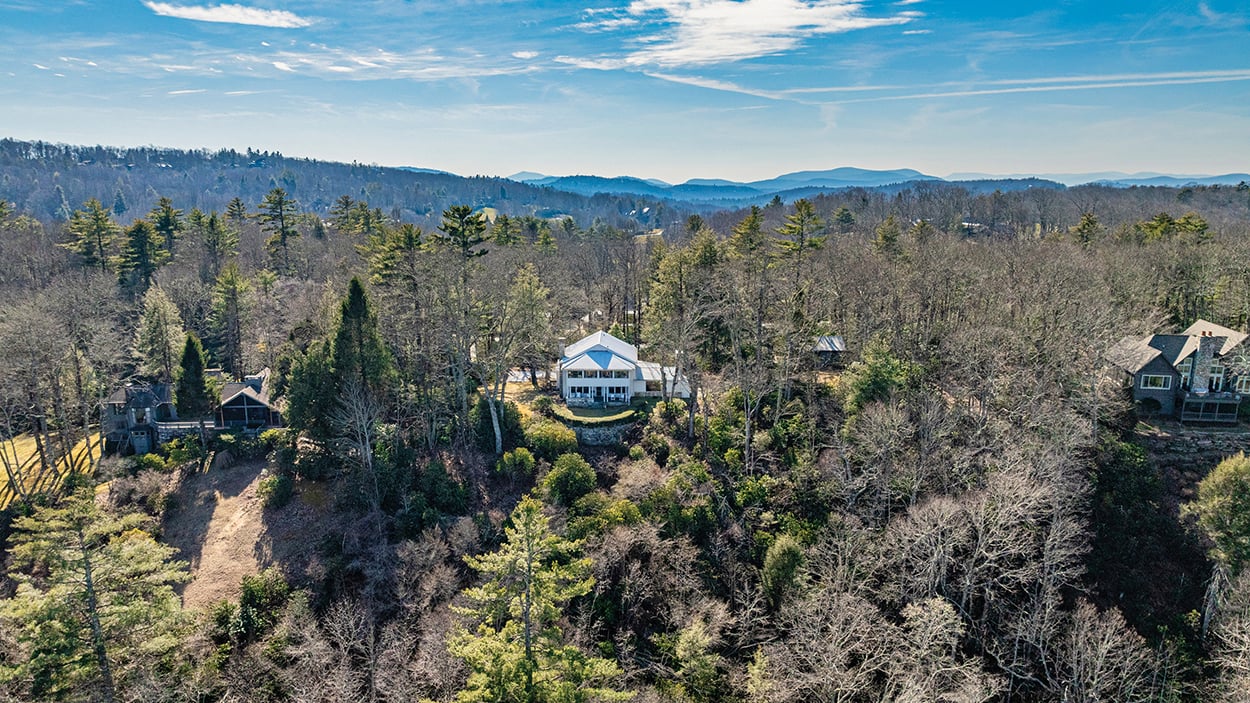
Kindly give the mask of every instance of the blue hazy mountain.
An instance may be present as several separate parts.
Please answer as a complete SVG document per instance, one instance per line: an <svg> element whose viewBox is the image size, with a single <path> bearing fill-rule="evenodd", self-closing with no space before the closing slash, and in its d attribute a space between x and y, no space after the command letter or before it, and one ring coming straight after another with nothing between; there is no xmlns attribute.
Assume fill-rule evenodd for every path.
<svg viewBox="0 0 1250 703"><path fill-rule="evenodd" d="M646 179L629 176L609 177L587 175L551 176L525 171L509 176L513 180L587 196L605 193L666 199L706 206L736 207L766 203L777 195L786 201L849 188L881 188L898 187L917 182L945 182L941 178L910 169L874 170L849 167L840 167L835 169L798 171L759 181L743 182L713 178L697 178L675 185L654 179ZM1062 184L1034 179L987 179L968 185L970 190L1015 190L1033 187L1063 188Z"/></svg>

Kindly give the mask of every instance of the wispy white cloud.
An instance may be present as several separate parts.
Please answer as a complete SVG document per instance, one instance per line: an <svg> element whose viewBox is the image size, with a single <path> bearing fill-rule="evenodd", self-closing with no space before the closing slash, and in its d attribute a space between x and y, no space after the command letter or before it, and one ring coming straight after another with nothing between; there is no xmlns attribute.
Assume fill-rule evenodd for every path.
<svg viewBox="0 0 1250 703"><path fill-rule="evenodd" d="M735 93L773 100L781 100L788 99L782 93L746 87L727 81L695 76L686 76L655 72L646 72L645 75L657 79L680 84L727 92Z"/></svg>
<svg viewBox="0 0 1250 703"><path fill-rule="evenodd" d="M916 29L912 30L905 30L901 33L904 35L921 35L930 34L933 30L925 29Z"/></svg>
<svg viewBox="0 0 1250 703"><path fill-rule="evenodd" d="M638 47L624 59L631 65L688 66L724 63L784 53L797 48L807 39L876 27L906 24L921 16L920 12L905 10L884 16L868 16L862 3L851 0L633 0L630 4L615 16L595 17L577 26L609 31L633 23L657 29L634 39Z"/></svg>
<svg viewBox="0 0 1250 703"><path fill-rule="evenodd" d="M1024 88L1037 87L1051 89L1079 88L1084 85L1099 86L1170 85L1190 82L1201 83L1245 80L1250 79L1250 69L1231 69L1227 70L1077 75L968 81L951 81L928 84L876 84L831 86L796 88L777 91L777 95L902 91L912 91L925 90L937 93L937 89L960 86L963 90L949 92L954 95L980 91L1025 92ZM979 88L975 86L991 86L991 88ZM885 99L899 99L895 95Z"/></svg>
<svg viewBox="0 0 1250 703"><path fill-rule="evenodd" d="M538 52L532 51L517 51L510 54L515 58L523 60L530 60L535 58L539 56Z"/></svg>
<svg viewBox="0 0 1250 703"><path fill-rule="evenodd" d="M1190 85L1242 81L1250 81L1250 69L1246 70L1160 73L1156 74L1127 74L1120 76L1104 76L1039 78L1020 81L992 81L981 84L995 87L945 91L940 90L858 98L836 101L841 104L889 101L981 96L1024 93L1118 89L1179 85Z"/></svg>
<svg viewBox="0 0 1250 703"><path fill-rule="evenodd" d="M295 70L288 63L281 61L275 61L271 63L273 67L281 71L288 72L292 72Z"/></svg>
<svg viewBox="0 0 1250 703"><path fill-rule="evenodd" d="M314 21L284 10L270 10L235 4L198 5L175 5L171 3L144 0L143 4L158 15L174 18L206 22L225 23L280 28L301 28L311 26Z"/></svg>
<svg viewBox="0 0 1250 703"><path fill-rule="evenodd" d="M206 92L206 89L184 89L180 90L176 90L168 91L167 94L173 96L180 95L184 95L197 94Z"/></svg>
<svg viewBox="0 0 1250 703"><path fill-rule="evenodd" d="M593 70L616 70L628 67L630 64L624 60L620 59L604 58L590 58L566 56L561 55L554 58L555 62L572 66L578 68Z"/></svg>

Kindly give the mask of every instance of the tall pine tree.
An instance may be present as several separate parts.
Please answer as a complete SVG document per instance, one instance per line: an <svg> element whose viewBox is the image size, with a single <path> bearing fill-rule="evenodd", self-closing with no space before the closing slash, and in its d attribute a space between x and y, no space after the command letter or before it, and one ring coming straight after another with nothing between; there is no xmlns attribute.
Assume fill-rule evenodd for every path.
<svg viewBox="0 0 1250 703"><path fill-rule="evenodd" d="M192 333L188 332L179 365L175 390L175 401L178 414L181 419L196 419L206 417L212 410L212 399L204 373L204 353L199 339Z"/></svg>
<svg viewBox="0 0 1250 703"><path fill-rule="evenodd" d="M449 651L466 662L471 671L465 688L455 696L458 703L514 702L521 703L616 701L628 699L632 694L614 690L609 684L622 673L613 661L588 654L565 642L559 624L565 605L574 598L588 594L594 583L589 559L576 557L580 545L553 533L540 501L529 496L523 498L511 515L505 543L495 552L478 557L466 557L466 562L484 577L484 583L463 593L469 606L453 608L476 624L474 630L462 630L449 638Z"/></svg>

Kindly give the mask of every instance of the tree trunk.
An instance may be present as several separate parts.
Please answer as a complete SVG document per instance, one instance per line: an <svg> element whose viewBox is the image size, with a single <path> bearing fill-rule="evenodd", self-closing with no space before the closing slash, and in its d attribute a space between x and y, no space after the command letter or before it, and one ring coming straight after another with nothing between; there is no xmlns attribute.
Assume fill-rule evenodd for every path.
<svg viewBox="0 0 1250 703"><path fill-rule="evenodd" d="M499 456L503 454L503 443L502 432L497 403L496 396L501 394L501 383L496 379L495 388L488 394L487 401L494 433L495 443L495 455Z"/></svg>
<svg viewBox="0 0 1250 703"><path fill-rule="evenodd" d="M103 701L111 703L115 700L115 688L102 629L99 618L99 606L95 590L90 557L83 533L80 526L77 535L83 559L83 583L87 600L87 609L92 638L92 648L100 672Z"/></svg>

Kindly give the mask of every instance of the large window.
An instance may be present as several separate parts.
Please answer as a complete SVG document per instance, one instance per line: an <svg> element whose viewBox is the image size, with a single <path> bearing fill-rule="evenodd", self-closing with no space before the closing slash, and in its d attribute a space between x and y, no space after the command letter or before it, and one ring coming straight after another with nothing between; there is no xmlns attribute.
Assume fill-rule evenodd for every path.
<svg viewBox="0 0 1250 703"><path fill-rule="evenodd" d="M1140 378L1140 388L1146 390L1170 390L1171 386L1171 376L1165 375L1142 375Z"/></svg>
<svg viewBox="0 0 1250 703"><path fill-rule="evenodd" d="M1217 363L1210 366L1209 389L1213 391L1223 391L1225 369L1223 365Z"/></svg>
<svg viewBox="0 0 1250 703"><path fill-rule="evenodd" d="M1236 383L1236 391L1239 393L1246 394L1250 393L1250 374L1243 374L1238 377Z"/></svg>
<svg viewBox="0 0 1250 703"><path fill-rule="evenodd" d="M584 377L584 372L580 370L568 370L567 373L567 377L571 379L580 379Z"/></svg>
<svg viewBox="0 0 1250 703"><path fill-rule="evenodd" d="M1191 355L1175 367L1180 375L1182 384L1183 386L1188 387L1190 380L1190 373L1192 368L1193 358Z"/></svg>

